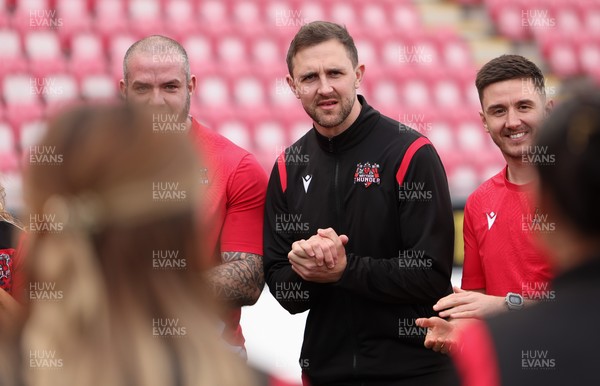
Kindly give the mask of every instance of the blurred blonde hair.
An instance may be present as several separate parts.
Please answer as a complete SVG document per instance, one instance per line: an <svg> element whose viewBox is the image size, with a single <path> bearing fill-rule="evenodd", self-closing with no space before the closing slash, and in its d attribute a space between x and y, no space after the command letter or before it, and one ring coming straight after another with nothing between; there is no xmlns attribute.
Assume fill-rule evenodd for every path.
<svg viewBox="0 0 600 386"><path fill-rule="evenodd" d="M118 106L80 107L60 116L51 123L41 146L54 146L55 153L63 156L62 165L33 165L24 176L26 201L32 213L53 216L51 220L62 225L62 229L32 232L27 264L30 282L36 289L50 283L61 296L54 300L30 300L28 317L21 336L22 377L26 384L35 386L98 385L124 386L129 385L159 386L172 385L227 385L236 386L253 384L251 375L245 364L225 348L217 333L215 311L202 277L206 262L197 254L196 203L197 172L195 154L187 135L179 133L155 133L149 115L118 104ZM176 250L187 263L184 269L158 270L152 264L153 252L159 250ZM153 184L160 181L176 181L180 190L187 193L185 199L161 201L153 197ZM30 353L53 352L62 363L51 371L29 367ZM186 330L178 336L155 336L153 326L156 320L174 320Z"/></svg>

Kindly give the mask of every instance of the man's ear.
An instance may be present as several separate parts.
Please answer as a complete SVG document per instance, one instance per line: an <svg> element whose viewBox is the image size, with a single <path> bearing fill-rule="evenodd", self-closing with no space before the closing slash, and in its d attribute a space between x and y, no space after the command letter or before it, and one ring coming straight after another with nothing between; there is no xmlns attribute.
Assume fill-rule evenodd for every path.
<svg viewBox="0 0 600 386"><path fill-rule="evenodd" d="M191 95L192 94L195 92L197 85L197 79L193 73L190 77L190 80L187 85L188 91Z"/></svg>
<svg viewBox="0 0 600 386"><path fill-rule="evenodd" d="M288 85L296 97L297 99L298 97L299 100L300 96L299 90L294 81L294 80L290 74L286 75L286 81Z"/></svg>
<svg viewBox="0 0 600 386"><path fill-rule="evenodd" d="M550 99L551 100L548 100L545 106L545 112L546 116L548 116L554 107L554 100Z"/></svg>
<svg viewBox="0 0 600 386"><path fill-rule="evenodd" d="M123 99L126 99L126 89L127 87L124 79L121 79L119 82L119 87L120 93Z"/></svg>
<svg viewBox="0 0 600 386"><path fill-rule="evenodd" d="M489 132L488 125L484 114L481 110L479 113L484 129L488 134Z"/></svg>
<svg viewBox="0 0 600 386"><path fill-rule="evenodd" d="M356 78L355 85L355 89L357 89L359 88L364 76L365 70L365 65L363 64L361 64L357 66L355 72Z"/></svg>

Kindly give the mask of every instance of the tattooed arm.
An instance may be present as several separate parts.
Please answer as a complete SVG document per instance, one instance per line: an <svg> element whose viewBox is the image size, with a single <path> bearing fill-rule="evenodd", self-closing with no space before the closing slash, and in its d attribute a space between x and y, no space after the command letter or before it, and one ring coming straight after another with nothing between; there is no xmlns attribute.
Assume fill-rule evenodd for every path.
<svg viewBox="0 0 600 386"><path fill-rule="evenodd" d="M218 298L235 306L242 306L255 304L259 297L264 286L264 278L262 256L254 254L241 252L223 252L222 257L223 263L210 271L210 281Z"/></svg>

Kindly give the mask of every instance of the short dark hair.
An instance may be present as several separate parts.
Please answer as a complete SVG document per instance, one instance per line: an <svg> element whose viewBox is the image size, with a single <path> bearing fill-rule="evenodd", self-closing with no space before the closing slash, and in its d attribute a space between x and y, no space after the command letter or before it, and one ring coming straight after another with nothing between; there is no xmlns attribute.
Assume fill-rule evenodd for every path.
<svg viewBox="0 0 600 386"><path fill-rule="evenodd" d="M556 107L540 129L537 144L548 149L544 150L555 157L553 164L536 164L539 175L542 194L548 194L562 215L581 233L588 236L600 236L600 202L598 198L600 187L600 121L600 90L589 87L584 91L579 91L572 97L564 101Z"/></svg>
<svg viewBox="0 0 600 386"><path fill-rule="evenodd" d="M152 52L153 48L163 45L170 50L174 50L181 58L180 62L182 63L186 76L186 81L189 82L191 77L190 72L189 59L186 51L180 43L175 40L165 36L159 35L151 35L135 42L127 50L123 60L123 74L124 80L127 84L129 74L128 67L129 58L138 51L143 52Z"/></svg>
<svg viewBox="0 0 600 386"><path fill-rule="evenodd" d="M311 47L330 40L334 39L338 41L344 46L351 61L355 68L358 64L358 53L353 39L348 32L345 26L330 22L322 21L314 21L301 27L290 44L287 54L286 60L290 76L293 76L293 59L297 52L305 48Z"/></svg>
<svg viewBox="0 0 600 386"><path fill-rule="evenodd" d="M479 97L480 103L482 102L484 89L491 84L502 81L516 79L529 79L533 80L536 89L540 94L545 95L545 81L542 71L532 62L523 56L511 54L501 56L491 60L482 67L477 74L475 82Z"/></svg>

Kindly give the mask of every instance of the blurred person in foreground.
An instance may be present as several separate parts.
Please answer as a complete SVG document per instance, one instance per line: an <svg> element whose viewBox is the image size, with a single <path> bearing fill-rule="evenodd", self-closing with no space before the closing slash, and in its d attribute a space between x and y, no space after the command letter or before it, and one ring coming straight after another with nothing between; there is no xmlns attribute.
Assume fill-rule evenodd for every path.
<svg viewBox="0 0 600 386"><path fill-rule="evenodd" d="M203 252L211 257L214 264L209 281L215 293L230 306L223 318L224 324L223 338L244 358L246 354L242 330L240 325L241 307L256 303L264 286L262 255L262 239L263 215L267 181L266 174L253 155L212 130L201 125L190 113L190 99L196 88L196 76L191 73L186 51L178 42L167 37L154 35L139 40L128 49L123 60L123 78L119 84L121 93L128 103L149 107L152 113L152 130L160 134L181 133L195 143L202 157L196 180L198 184L206 185L205 201L198 210L199 217L203 224L204 238Z"/></svg>
<svg viewBox="0 0 600 386"><path fill-rule="evenodd" d="M138 385L142 386L189 385L258 385L257 380L239 357L226 348L218 334L213 302L205 281L206 270L212 266L210 260L198 253L201 233L196 223L196 205L205 193L198 189L196 152L184 135L153 133L150 115L122 105L98 107L79 107L60 115L51 122L41 144L64 156L61 165L33 164L24 173L25 202L31 214L44 221L30 236L25 264L30 293L26 319L20 334L5 338L14 348L2 361L5 370L0 374L1 384L48 385ZM157 183L164 180L176 182L184 196L168 199L155 195ZM165 259L172 259L175 265L162 265Z"/></svg>
<svg viewBox="0 0 600 386"><path fill-rule="evenodd" d="M461 328L473 318L480 318L506 311L517 311L550 295L549 282L553 275L547 252L534 237L535 232L541 229L541 214L532 197L536 180L535 165L539 163L551 162L553 157L542 148L533 145L544 120L553 107L553 101L546 96L545 81L541 70L532 62L520 55L503 55L486 63L477 74L476 85L482 108L480 115L484 128L501 152L507 164L504 169L481 185L468 197L464 211L464 259L462 279L462 289L456 288L454 293L439 300L433 309L439 312L439 317L417 320L418 325L430 328L425 341L425 346L446 354L452 347L455 330Z"/></svg>
<svg viewBox="0 0 600 386"><path fill-rule="evenodd" d="M549 249L552 264L559 274L553 281L554 300L539 303L519 313L501 315L485 321L477 321L459 334L457 349L452 352L465 386L565 385L569 384L594 385L600 384L597 349L600 345L600 333L593 325L600 317L600 311L596 305L600 296L600 205L598 198L600 190L600 90L594 89L577 95L558 105L542 128L537 145L548 149L548 153L556 156L556 162L552 164L537 164L536 169L539 174L538 200L541 212L545 214L544 223L555 225L555 231L538 233Z"/></svg>
<svg viewBox="0 0 600 386"><path fill-rule="evenodd" d="M359 63L356 47L352 38L344 27L330 22L312 22L302 27L291 42L287 57L288 84L313 122L313 128L280 156L273 168L269 182L265 212L265 272L270 291L284 308L293 314L309 310L300 360L304 382L314 385L447 385L453 376L450 358L422 347L426 329L415 327L415 318L433 316L432 306L440 297L451 293L450 277L453 254L454 229L451 204L445 171L434 147L426 138L404 125L379 113L357 91L365 73L365 66ZM414 200L410 190L416 185L422 186L431 193L429 200Z"/></svg>

